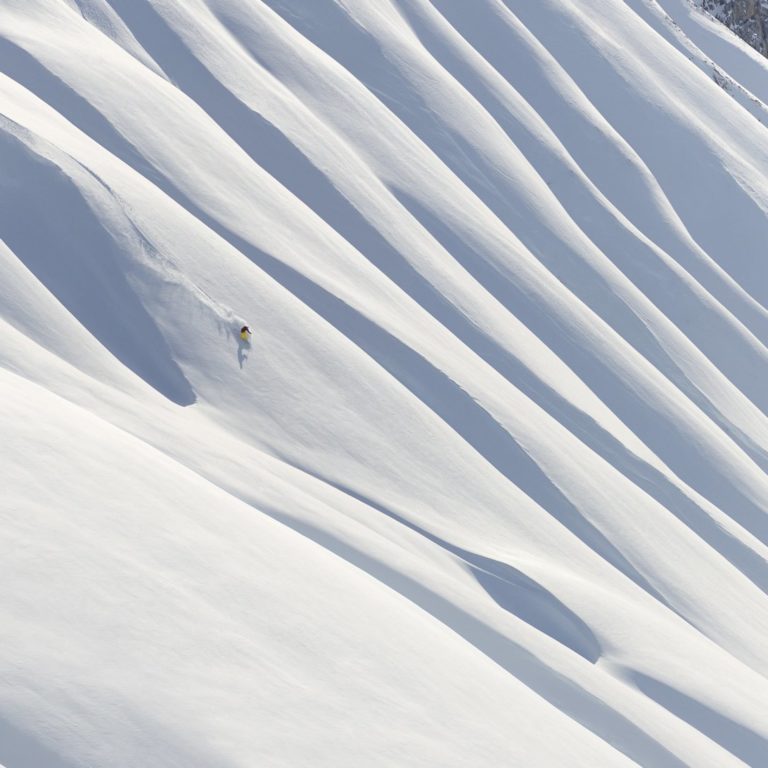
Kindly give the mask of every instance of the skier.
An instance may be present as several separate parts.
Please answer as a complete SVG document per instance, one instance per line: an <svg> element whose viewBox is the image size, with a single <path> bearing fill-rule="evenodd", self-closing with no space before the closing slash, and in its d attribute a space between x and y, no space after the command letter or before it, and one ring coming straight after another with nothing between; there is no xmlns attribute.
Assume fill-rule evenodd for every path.
<svg viewBox="0 0 768 768"><path fill-rule="evenodd" d="M250 328L245 324L240 331L240 337L243 342L249 342L250 336L251 336L251 332Z"/></svg>

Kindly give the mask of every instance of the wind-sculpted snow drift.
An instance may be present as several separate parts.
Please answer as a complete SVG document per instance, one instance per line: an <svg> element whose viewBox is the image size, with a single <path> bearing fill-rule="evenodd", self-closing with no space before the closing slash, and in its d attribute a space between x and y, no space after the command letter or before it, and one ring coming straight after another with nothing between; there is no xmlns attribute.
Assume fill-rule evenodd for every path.
<svg viewBox="0 0 768 768"><path fill-rule="evenodd" d="M765 766L768 759L768 278L768 61L682 0L4 0L0 4L0 520L0 763L8 768L334 766L654 766ZM255 331L250 345L238 338L244 322Z"/></svg>

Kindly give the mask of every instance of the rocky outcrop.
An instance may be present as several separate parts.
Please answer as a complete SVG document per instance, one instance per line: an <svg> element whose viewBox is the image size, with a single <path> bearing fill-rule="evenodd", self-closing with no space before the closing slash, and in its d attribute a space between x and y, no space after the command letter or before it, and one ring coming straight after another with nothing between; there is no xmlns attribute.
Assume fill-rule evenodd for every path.
<svg viewBox="0 0 768 768"><path fill-rule="evenodd" d="M701 0L703 8L729 27L743 39L765 56L768 56L768 0Z"/></svg>

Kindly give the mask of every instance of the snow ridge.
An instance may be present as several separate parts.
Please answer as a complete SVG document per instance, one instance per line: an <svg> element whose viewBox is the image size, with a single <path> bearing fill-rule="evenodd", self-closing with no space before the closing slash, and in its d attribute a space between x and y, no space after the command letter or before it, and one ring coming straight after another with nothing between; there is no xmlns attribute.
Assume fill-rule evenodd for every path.
<svg viewBox="0 0 768 768"><path fill-rule="evenodd" d="M0 519L7 541L0 584L0 763L14 768L107 766L760 766L768 746L768 568L768 353L766 60L684 0L8 0L0 10ZM238 338L244 322L255 331L250 345Z"/></svg>

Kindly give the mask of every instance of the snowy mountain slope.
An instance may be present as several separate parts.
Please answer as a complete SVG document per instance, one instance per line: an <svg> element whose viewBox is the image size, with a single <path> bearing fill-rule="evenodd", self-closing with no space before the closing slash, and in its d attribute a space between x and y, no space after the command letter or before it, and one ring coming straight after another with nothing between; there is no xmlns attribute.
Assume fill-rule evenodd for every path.
<svg viewBox="0 0 768 768"><path fill-rule="evenodd" d="M5 0L0 5L0 398L3 561L0 671L0 762L9 766L492 765L761 765L767 747L768 467L766 267L768 135L755 109L713 82L707 60L760 100L756 64L740 47L724 49L695 35L684 3L523 0ZM255 330L250 346L237 341L243 322Z"/></svg>

